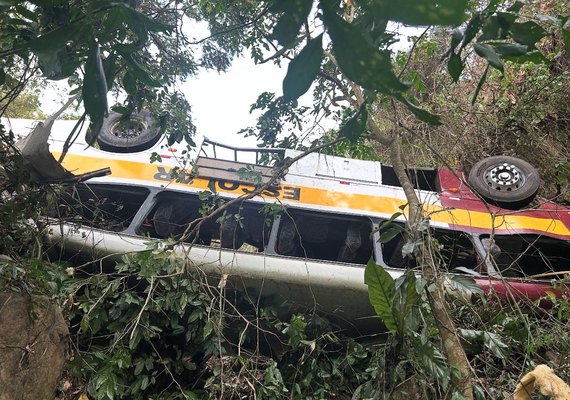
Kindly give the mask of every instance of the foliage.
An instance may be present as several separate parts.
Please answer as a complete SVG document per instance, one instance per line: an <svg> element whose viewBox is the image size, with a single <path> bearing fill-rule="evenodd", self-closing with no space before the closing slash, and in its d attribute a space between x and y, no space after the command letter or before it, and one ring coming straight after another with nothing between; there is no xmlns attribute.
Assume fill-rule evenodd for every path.
<svg viewBox="0 0 570 400"><path fill-rule="evenodd" d="M81 380L88 382L87 391L96 399L110 399L143 397L148 398L197 398L201 392L199 383L204 362L211 356L219 356L221 350L219 338L215 334L215 314L207 311L211 301L202 287L203 283L197 275L187 275L183 273L184 267L182 260L167 252L147 251L136 255L125 255L120 263L106 273L91 274L88 270L74 269L74 281L67 285L70 300L67 304L70 320L75 331L76 356L69 367L72 375Z"/></svg>
<svg viewBox="0 0 570 400"><path fill-rule="evenodd" d="M10 102L5 112L6 117L11 118L40 119L46 119L47 116L40 110L39 94L34 92L22 92ZM0 97L5 97L4 93L0 92Z"/></svg>
<svg viewBox="0 0 570 400"><path fill-rule="evenodd" d="M255 2L234 2L230 5L186 1L173 3L165 1L136 1L118 2L89 0L82 2L11 1L0 4L0 83L3 87L0 114L23 92L45 80L69 80L71 94L80 94L85 111L90 118L91 131L97 133L108 110L107 104L108 92L112 91L121 102L116 109L126 114L146 108L153 109L154 114L161 117L161 123L171 142L185 140L191 145L194 129L190 117L190 108L184 96L177 88L177 84L196 72L199 67L226 71L233 57L247 46L256 47L254 37L241 36L242 30L248 30L248 23L242 19L255 13L259 4ZM182 24L188 19L209 23L213 36L192 45ZM239 27L228 31L222 38L216 34L239 22Z"/></svg>
<svg viewBox="0 0 570 400"><path fill-rule="evenodd" d="M124 114L150 106L172 142L185 140L191 145L193 130L188 102L176 90L176 84L201 66L224 71L234 55L248 49L255 60L263 60L265 48L274 48L276 63L283 57L292 58L284 82L283 98L264 92L251 109L263 111L256 127L244 130L266 144L301 148L312 133L297 133L307 127L307 118L334 115L343 122L341 131L328 134L350 139L330 151L378 159L364 133L369 120L379 120L380 127L407 126L407 158L428 164L467 162L478 153L527 151L550 161L544 165L561 195L568 185L567 128L568 49L567 10L530 19L519 4L492 0L480 8L465 1L390 1L340 2L326 0L207 2L49 2L0 1L0 84L4 85L1 115L41 72L48 79L69 79L75 93L81 93L95 132L105 114L108 90L126 99L114 109ZM103 264L67 268L42 261L41 224L56 191L38 185L11 148L13 139L2 130L2 193L0 220L2 254L9 257L0 264L1 289L49 292L65 306L74 331L74 358L70 368L76 382L84 383L90 394L98 398L330 398L350 395L354 398L386 398L404 393L431 398L445 398L455 371L446 363L426 294L433 288L410 272L395 280L373 263L365 270L372 304L392 334L372 344L344 337L335 327L315 313L281 318L281 307L237 304L220 308L226 299L199 277L185 271L183 262L161 247L136 255L126 255L116 267ZM479 305L453 304L466 351L483 384L477 387L481 398L505 398L521 372L533 364L548 361L565 377L569 376L568 299L554 300L551 313L527 314L485 303ZM434 25L438 29L415 41L410 53L395 53L396 36L387 21L416 25ZM201 41L196 57L181 26L185 18L209 23L212 36ZM204 215L221 202L214 190L201 193ZM317 100L313 107L300 106L296 100L312 88ZM454 280L455 289L472 290L466 281ZM447 26L463 28L449 34ZM413 255L415 243L405 248ZM427 127L443 122L444 128ZM436 62L445 54L445 65Z"/></svg>

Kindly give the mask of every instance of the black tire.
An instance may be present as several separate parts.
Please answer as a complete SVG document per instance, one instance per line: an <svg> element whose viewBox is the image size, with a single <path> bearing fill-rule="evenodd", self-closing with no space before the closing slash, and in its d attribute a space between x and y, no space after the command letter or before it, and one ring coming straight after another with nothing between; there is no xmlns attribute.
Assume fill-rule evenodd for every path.
<svg viewBox="0 0 570 400"><path fill-rule="evenodd" d="M532 165L525 161L514 157L504 156L493 156L484 159L475 164L469 173L468 182L475 191L490 203L509 209L515 209L523 207L529 204L535 197L540 186L541 182L538 172Z"/></svg>
<svg viewBox="0 0 570 400"><path fill-rule="evenodd" d="M158 142L161 136L160 129L151 114L147 111L142 111L139 113L133 113L130 119L129 126L125 128L125 123L121 119L123 115L112 111L104 121L103 125L96 139L99 148L106 151L122 153L140 152L149 149Z"/></svg>

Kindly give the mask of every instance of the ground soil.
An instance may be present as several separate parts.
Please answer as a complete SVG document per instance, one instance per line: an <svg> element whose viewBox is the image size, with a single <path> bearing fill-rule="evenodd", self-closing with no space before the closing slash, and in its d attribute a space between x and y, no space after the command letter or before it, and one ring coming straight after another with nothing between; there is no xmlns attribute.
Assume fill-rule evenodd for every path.
<svg viewBox="0 0 570 400"><path fill-rule="evenodd" d="M57 386L61 376L66 359L66 352L69 332L65 321L58 306L52 303L47 296L37 296L7 291L0 294L0 400L29 400L43 399L50 400L55 398Z"/></svg>

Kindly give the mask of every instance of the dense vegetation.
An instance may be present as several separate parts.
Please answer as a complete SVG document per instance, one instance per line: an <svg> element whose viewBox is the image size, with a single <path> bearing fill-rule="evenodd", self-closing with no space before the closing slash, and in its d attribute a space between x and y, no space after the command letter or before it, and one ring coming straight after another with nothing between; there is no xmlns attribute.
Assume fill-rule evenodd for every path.
<svg viewBox="0 0 570 400"><path fill-rule="evenodd" d="M466 169L485 154L519 155L539 166L546 184L543 194L559 201L570 202L569 118L570 37L568 4L554 1L535 6L496 0L485 2L408 0L393 6L384 1L291 1L181 2L0 1L0 116L35 105L34 89L48 80L66 79L86 111L79 122L89 115L92 131L97 132L106 113L109 92L121 101L112 108L125 114L148 107L158 116L170 142L185 140L191 146L194 132L188 104L176 85L202 67L225 71L235 55L249 53L257 63L267 58L266 49L274 50L273 61L290 60L282 96L265 92L251 108L263 111L257 126L244 129L245 134L254 135L264 144L307 149L326 140L346 139L328 151L363 158L378 158L403 167L411 160L416 165L461 165ZM566 299L551 299L554 308L546 312L531 304L523 309L482 302L476 305L434 296L441 285L431 269L438 263L428 262L424 281L409 274L395 284L368 265L367 283L390 288L390 316L384 315L381 306L374 304L391 332L370 338L351 338L320 315L298 313L282 318L288 305L258 304L224 296L223 285L213 286L185 270L183 261L173 256L168 247L155 244L144 253L127 255L117 265L82 259L60 259L57 249L42 241L45 219L60 202L66 186L43 185L15 151L13 136L0 125L2 201L0 205L0 290L47 294L61 306L71 328L71 358L58 395L72 400L86 393L96 399L145 398L272 398L508 398L521 374L539 363L549 363L561 377L570 378L570 305ZM462 369L442 341L441 317L433 307L438 301L445 308L467 367ZM407 51L394 51L393 23L429 27ZM410 217L409 238L424 243L413 252L419 261L436 258L419 214ZM188 39L182 24L206 21L213 35L194 44ZM324 115L338 119L341 129L316 136L311 125ZM312 88L316 101L311 109L297 105L297 98ZM414 195L409 195L410 213L414 212Z"/></svg>

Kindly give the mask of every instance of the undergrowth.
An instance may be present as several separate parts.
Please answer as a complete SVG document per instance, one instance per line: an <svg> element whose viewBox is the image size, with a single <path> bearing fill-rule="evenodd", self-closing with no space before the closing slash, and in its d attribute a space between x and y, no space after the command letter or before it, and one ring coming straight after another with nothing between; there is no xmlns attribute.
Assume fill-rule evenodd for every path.
<svg viewBox="0 0 570 400"><path fill-rule="evenodd" d="M75 268L43 263L42 267L50 273L56 285L28 285L25 290L40 289L58 298L70 322L72 334L72 354L66 378L73 383L74 390L60 392L60 399L77 399L81 392L97 399L128 399L137 398L160 399L362 399L445 398L445 379L454 371L446 366L438 352L438 336L425 312L405 340L394 335L354 338L347 335L325 318L314 314L297 313L283 318L283 307L275 305L258 308L243 301L229 305L215 283L210 285L201 274L186 272L182 260L167 251L155 249L133 255L125 255L116 265L94 270L92 265ZM567 299L552 299L553 307L547 312L532 305L525 313L516 307L502 307L492 302L474 305L452 300L454 315L476 375L475 386L478 399L504 399L513 391L520 376L538 364L548 363L562 379L570 379L570 304ZM38 270L37 265L24 265L16 272L2 265L2 279L12 290L20 275ZM428 310L420 300L417 307Z"/></svg>

